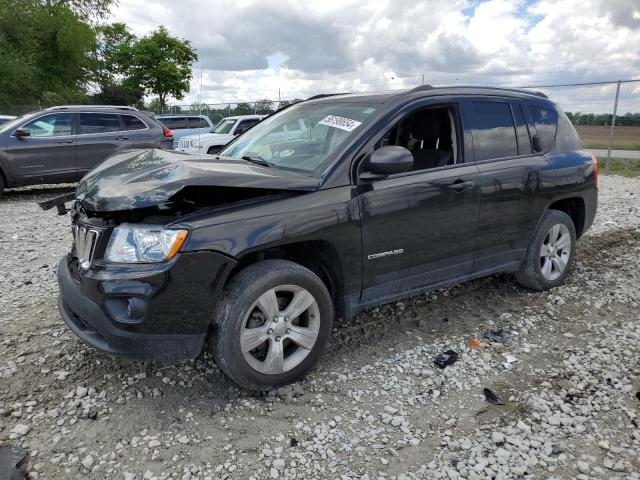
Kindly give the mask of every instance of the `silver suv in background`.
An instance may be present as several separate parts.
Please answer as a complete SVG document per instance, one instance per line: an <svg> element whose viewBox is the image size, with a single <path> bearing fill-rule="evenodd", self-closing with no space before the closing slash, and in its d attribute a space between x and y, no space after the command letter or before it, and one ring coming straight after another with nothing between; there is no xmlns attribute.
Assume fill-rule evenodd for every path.
<svg viewBox="0 0 640 480"><path fill-rule="evenodd" d="M225 117L213 128L207 133L202 133L181 137L174 149L184 152L194 154L214 154L227 144L237 136L253 127L263 119L267 115L243 115L237 116Z"/></svg>
<svg viewBox="0 0 640 480"><path fill-rule="evenodd" d="M179 139L185 136L196 134L208 133L214 126L213 122L205 115L164 114L161 114L154 117L161 122L173 132L174 136L174 141L173 148L177 148Z"/></svg>
<svg viewBox="0 0 640 480"><path fill-rule="evenodd" d="M136 148L149 148L172 149L173 133L150 115L132 107L104 106L60 106L28 114L0 125L0 196L5 187L10 188L38 184L51 184L75 182L110 156L122 150Z"/></svg>

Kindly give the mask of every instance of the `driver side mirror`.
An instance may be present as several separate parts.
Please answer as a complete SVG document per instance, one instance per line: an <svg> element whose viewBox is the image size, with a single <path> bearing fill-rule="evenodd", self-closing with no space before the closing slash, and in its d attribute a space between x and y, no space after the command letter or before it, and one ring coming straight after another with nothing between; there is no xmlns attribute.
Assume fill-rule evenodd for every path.
<svg viewBox="0 0 640 480"><path fill-rule="evenodd" d="M374 150L365 166L367 170L359 177L365 180L371 180L377 178L381 178L389 175L411 171L413 167L414 159L412 153L404 147L398 146L385 146Z"/></svg>
<svg viewBox="0 0 640 480"><path fill-rule="evenodd" d="M26 137L30 136L30 130L25 128L19 128L15 130L12 135L17 138Z"/></svg>

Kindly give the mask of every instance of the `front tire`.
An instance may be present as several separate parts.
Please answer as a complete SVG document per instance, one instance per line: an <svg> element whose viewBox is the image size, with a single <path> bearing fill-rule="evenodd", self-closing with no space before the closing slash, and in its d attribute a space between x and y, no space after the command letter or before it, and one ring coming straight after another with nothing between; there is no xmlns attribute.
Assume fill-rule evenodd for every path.
<svg viewBox="0 0 640 480"><path fill-rule="evenodd" d="M330 294L321 279L308 269L296 263L284 260L266 260L250 266L238 273L225 289L224 295L215 312L212 346L215 361L224 374L243 387L253 390L270 390L293 382L304 376L317 361L332 331L334 309Z"/></svg>
<svg viewBox="0 0 640 480"><path fill-rule="evenodd" d="M568 275L574 258L576 243L576 233L574 224L570 216L559 210L548 210L544 215L530 243L520 271L516 273L516 279L523 286L535 290L541 291L556 287L563 283Z"/></svg>

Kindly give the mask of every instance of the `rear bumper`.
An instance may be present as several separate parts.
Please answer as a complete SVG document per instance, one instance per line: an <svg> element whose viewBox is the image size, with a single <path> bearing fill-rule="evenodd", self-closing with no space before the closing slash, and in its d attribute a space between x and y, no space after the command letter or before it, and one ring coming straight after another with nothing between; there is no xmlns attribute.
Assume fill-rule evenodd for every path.
<svg viewBox="0 0 640 480"><path fill-rule="evenodd" d="M200 255L195 258L182 260L182 266L174 265L168 269L166 265L151 273L145 265L145 277L137 276L121 268L116 272L88 272L86 277L72 275L68 256L61 259L58 270L59 295L58 306L61 315L68 328L87 344L102 351L116 355L143 360L156 360L169 363L197 357L201 351L212 317L212 310L221 290L221 286L211 278L199 280L197 271L193 269L194 262L206 264L210 268L218 265L217 280L223 279L231 261L222 256L216 256L217 262L206 262ZM113 308L129 298L137 298L144 302L145 307L141 318L126 320L123 316L123 308ZM190 275L196 282L185 281L184 275ZM202 287L194 292L194 284Z"/></svg>

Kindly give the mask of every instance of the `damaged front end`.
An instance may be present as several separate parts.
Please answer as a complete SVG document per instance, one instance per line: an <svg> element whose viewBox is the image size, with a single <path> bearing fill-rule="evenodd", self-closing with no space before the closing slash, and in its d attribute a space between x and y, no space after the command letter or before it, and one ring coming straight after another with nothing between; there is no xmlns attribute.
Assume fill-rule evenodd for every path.
<svg viewBox="0 0 640 480"><path fill-rule="evenodd" d="M227 254L209 249L183 248L192 233L190 220L198 219L213 223L230 212L238 215L255 205L297 195L316 188L318 180L301 175L278 171L236 160L202 160L173 152L150 150L112 157L82 180L74 196L75 201L70 209L73 239L71 252L59 263L58 276L60 289L59 310L68 327L88 344L110 353L141 359L155 359L170 362L198 356L211 323L212 313L226 279L238 262ZM48 201L43 207L57 207L59 212L66 211L70 195Z"/></svg>

